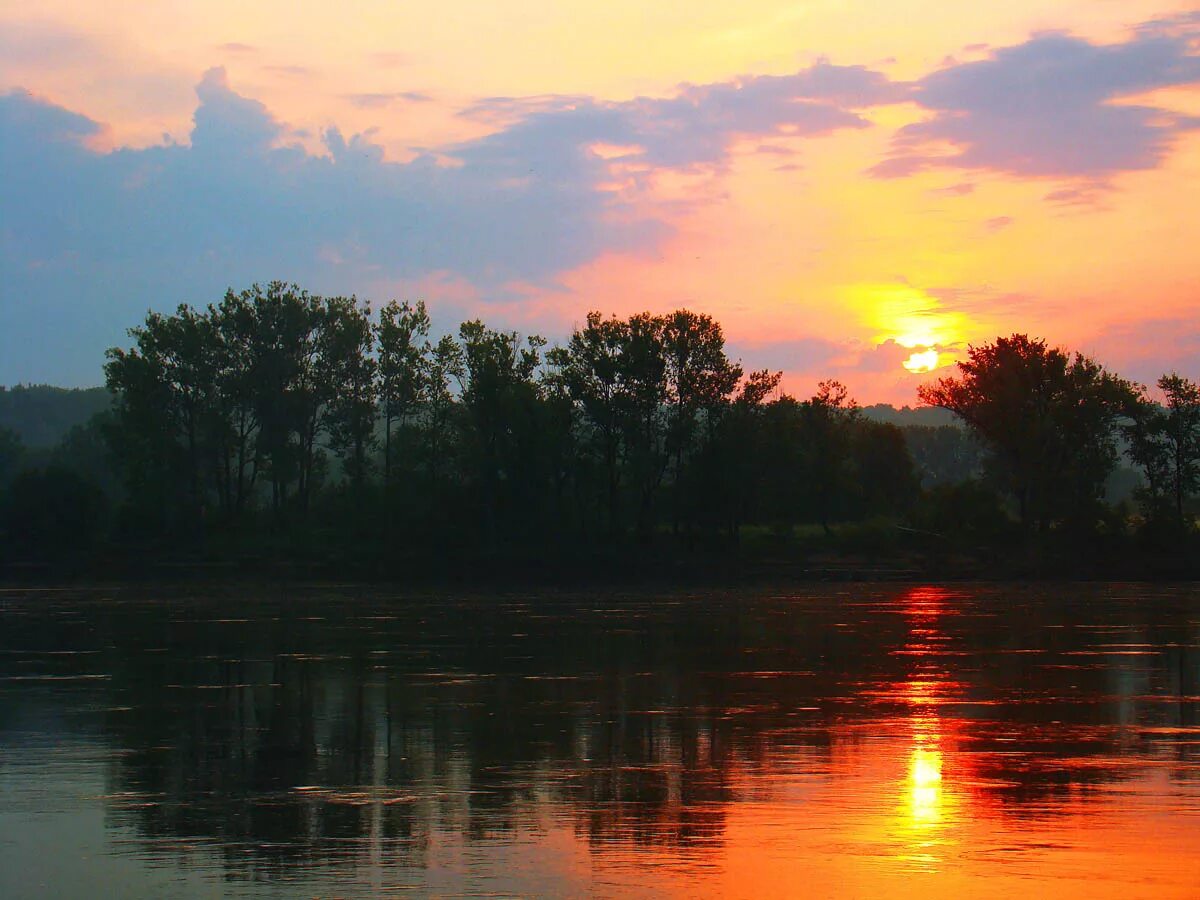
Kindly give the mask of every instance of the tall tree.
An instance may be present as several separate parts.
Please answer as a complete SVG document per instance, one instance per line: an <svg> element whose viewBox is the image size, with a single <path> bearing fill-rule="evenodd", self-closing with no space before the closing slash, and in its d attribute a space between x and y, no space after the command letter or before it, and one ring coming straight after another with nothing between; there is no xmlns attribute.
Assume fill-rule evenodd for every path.
<svg viewBox="0 0 1200 900"><path fill-rule="evenodd" d="M378 347L378 389L384 428L384 449L383 472L385 485L391 485L393 476L393 438L396 425L406 423L429 396L429 355L432 350L428 342L430 318L424 303L398 303L393 300L382 309L376 331Z"/></svg>
<svg viewBox="0 0 1200 900"><path fill-rule="evenodd" d="M753 512L757 492L762 479L762 469L766 459L764 426L765 414L768 398L778 390L783 373L760 370L747 375L726 414L717 421L713 438L703 459L705 463L695 480L704 490L697 490L693 505L719 521L736 543L740 538L741 526Z"/></svg>
<svg viewBox="0 0 1200 900"><path fill-rule="evenodd" d="M435 495L441 490L446 473L454 460L455 443L454 439L456 406L453 390L455 384L461 385L465 377L465 371L462 348L452 336L446 335L427 349L426 393L422 432L425 463L430 483Z"/></svg>
<svg viewBox="0 0 1200 900"><path fill-rule="evenodd" d="M324 301L319 346L324 395L323 423L328 434L330 447L341 457L345 473L356 488L361 489L365 483L369 467L368 453L374 446L374 432L376 416L375 389L376 361L372 355L374 338L369 306L360 306L354 298L334 297Z"/></svg>
<svg viewBox="0 0 1200 900"><path fill-rule="evenodd" d="M225 507L236 516L242 514L247 507L257 479L259 458L256 445L260 429L259 411L262 404L257 394L260 366L254 350L262 344L256 339L259 327L257 310L246 294L236 294L230 289L218 306L210 307L209 315L215 326L217 361L216 388L220 419L224 426L224 439L219 465Z"/></svg>
<svg viewBox="0 0 1200 900"><path fill-rule="evenodd" d="M819 382L817 394L801 405L800 414L802 429L802 458L811 508L826 534L831 534L831 522L845 512L847 498L853 483L852 454L853 429L860 417L858 406L850 396L846 387L837 381Z"/></svg>
<svg viewBox="0 0 1200 900"><path fill-rule="evenodd" d="M625 455L631 475L631 483L637 499L637 532L645 537L653 526L653 507L656 493L661 485L669 458L664 433L664 410L668 395L667 366L663 340L664 320L649 313L642 313L629 317L627 334L620 356L622 426Z"/></svg>
<svg viewBox="0 0 1200 900"><path fill-rule="evenodd" d="M277 281L264 287L253 285L244 295L255 311L255 329L251 338L260 459L266 466L272 485L272 508L281 515L294 484L296 502L302 512L307 509L321 458L318 441L328 423L324 415L333 390L332 372L321 334L329 319L325 300L296 286Z"/></svg>
<svg viewBox="0 0 1200 900"><path fill-rule="evenodd" d="M625 402L623 395L626 385L623 375L623 354L629 339L628 323L615 317L605 318L600 312L588 312L585 326L573 333L566 347L551 350L548 357L555 370L553 376L577 406L582 417L588 440L602 460L608 531L613 536L620 531L620 504L622 429Z"/></svg>
<svg viewBox="0 0 1200 900"><path fill-rule="evenodd" d="M1138 408L1127 431L1132 459L1144 470L1147 480L1146 494L1153 511L1169 508L1177 525L1184 525L1186 501L1200 489L1200 385L1174 373L1161 377L1156 384L1165 397L1163 406L1145 400Z"/></svg>
<svg viewBox="0 0 1200 900"><path fill-rule="evenodd" d="M983 346L969 348L967 359L958 364L958 377L945 377L918 390L921 402L953 411L975 432L990 450L992 462L1008 491L1016 498L1022 524L1029 530L1043 530L1055 519L1084 521L1102 495L1104 482L1116 462L1119 427L1136 403L1137 394L1132 385L1080 354L1071 355L1018 333Z"/></svg>
<svg viewBox="0 0 1200 900"><path fill-rule="evenodd" d="M540 397L536 376L541 362L540 350L546 342L536 335L524 340L515 332L500 332L489 329L477 320L464 323L460 328L465 374L461 397L472 437L475 477L483 498L484 532L489 543L494 543L501 511L501 479L510 481L523 463L518 449L523 441L520 426L530 422L529 409Z"/></svg>
<svg viewBox="0 0 1200 900"><path fill-rule="evenodd" d="M151 312L142 326L129 329L136 345L128 351L110 349L105 370L108 387L116 397L117 426L125 432L122 437L126 452L138 445L141 451L125 453L127 459L140 461L131 490L140 493L156 482L164 503L168 484L175 480L173 465L183 470L188 500L188 519L192 528L198 528L205 514L205 462L212 436L212 406L216 389L216 363L211 323L189 306L180 306L173 317Z"/></svg>
<svg viewBox="0 0 1200 900"><path fill-rule="evenodd" d="M682 507L684 465L686 458L695 450L696 436L702 422L706 439L711 440L718 420L742 377L742 367L726 357L722 327L709 316L678 309L664 318L662 325L662 341L665 364L667 402L670 408L667 430L667 447L673 459L674 497L674 530L678 532Z"/></svg>
<svg viewBox="0 0 1200 900"><path fill-rule="evenodd" d="M894 424L872 421L860 416L853 426L851 449L854 471L853 475L855 499L859 505L856 512L859 516L904 513L911 509L920 492L920 482L903 430Z"/></svg>

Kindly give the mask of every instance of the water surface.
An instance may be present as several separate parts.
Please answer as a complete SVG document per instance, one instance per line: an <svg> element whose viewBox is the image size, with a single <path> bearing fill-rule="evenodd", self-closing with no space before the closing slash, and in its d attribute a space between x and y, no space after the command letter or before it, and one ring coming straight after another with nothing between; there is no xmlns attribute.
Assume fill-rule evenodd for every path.
<svg viewBox="0 0 1200 900"><path fill-rule="evenodd" d="M1200 897L1200 593L1195 586L1084 585L1029 588L847 585L702 593L405 595L376 588L198 589L0 592L0 897L257 897L419 895L647 896Z"/></svg>

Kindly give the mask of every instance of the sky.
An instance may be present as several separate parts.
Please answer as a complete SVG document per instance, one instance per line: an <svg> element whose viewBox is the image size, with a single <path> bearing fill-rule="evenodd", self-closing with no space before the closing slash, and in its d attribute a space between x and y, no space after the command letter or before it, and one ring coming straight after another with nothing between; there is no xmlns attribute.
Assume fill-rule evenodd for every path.
<svg viewBox="0 0 1200 900"><path fill-rule="evenodd" d="M469 318L561 342L592 308L621 314L687 308L715 316L745 367L783 370L788 392L807 397L823 377L843 380L861 402L914 403L917 384L947 372L968 346L1020 331L1090 355L1125 376L1149 383L1166 371L1200 375L1200 4L1125 0L1010 0L1002 4L950 4L940 0L561 3L557 0L311 3L307 2L0 0L0 383L100 384L104 353L149 311L216 302L227 289L277 279L372 302L425 299L440 331Z"/></svg>

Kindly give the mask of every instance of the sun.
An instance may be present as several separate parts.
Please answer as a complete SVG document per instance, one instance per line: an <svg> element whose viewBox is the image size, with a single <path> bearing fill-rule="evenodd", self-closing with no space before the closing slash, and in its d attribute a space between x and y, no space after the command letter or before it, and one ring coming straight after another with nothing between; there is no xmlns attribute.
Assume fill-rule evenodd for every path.
<svg viewBox="0 0 1200 900"><path fill-rule="evenodd" d="M876 345L890 343L909 351L909 356L900 363L910 374L924 374L953 362L955 354L952 348L960 343L969 330L970 323L961 311L944 308L940 298L906 282L888 283L861 283L848 286L843 291L846 305L859 311L865 325L874 332L873 339Z"/></svg>
<svg viewBox="0 0 1200 900"><path fill-rule="evenodd" d="M914 374L922 374L932 371L939 366L940 354L938 350L931 348L926 350L912 353L902 364L905 369Z"/></svg>

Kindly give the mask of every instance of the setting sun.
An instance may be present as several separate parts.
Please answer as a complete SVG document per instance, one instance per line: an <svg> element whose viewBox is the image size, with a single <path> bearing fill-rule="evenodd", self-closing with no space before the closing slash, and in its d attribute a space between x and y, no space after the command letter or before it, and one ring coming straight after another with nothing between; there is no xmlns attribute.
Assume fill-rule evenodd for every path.
<svg viewBox="0 0 1200 900"><path fill-rule="evenodd" d="M937 350L932 348L925 351L912 353L902 364L905 369L915 374L920 374L932 371L938 367L940 354Z"/></svg>

